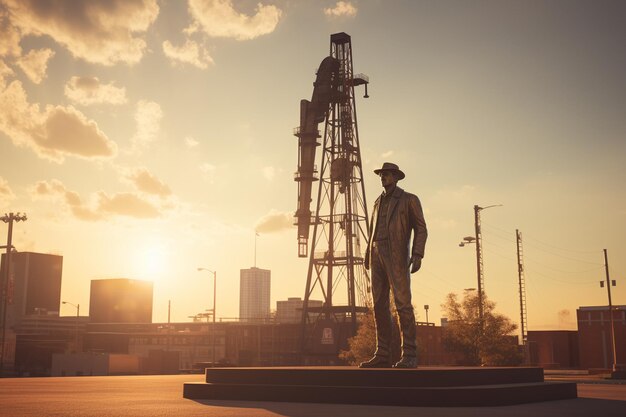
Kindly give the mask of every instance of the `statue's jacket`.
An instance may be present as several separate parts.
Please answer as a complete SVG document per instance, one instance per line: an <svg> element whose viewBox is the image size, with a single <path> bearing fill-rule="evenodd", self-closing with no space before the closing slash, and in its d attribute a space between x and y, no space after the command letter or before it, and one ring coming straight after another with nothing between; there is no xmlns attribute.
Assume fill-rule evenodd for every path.
<svg viewBox="0 0 626 417"><path fill-rule="evenodd" d="M396 185L387 211L387 221L389 241L389 246L393 268L401 268L395 272L404 275L408 269L410 254L424 257L425 246L427 238L427 229L420 200L416 195L406 192ZM369 226L371 233L365 256L365 263L370 267L372 245L376 232L375 227L377 222L378 210L382 194L375 202ZM413 231L412 248L409 250L412 230Z"/></svg>

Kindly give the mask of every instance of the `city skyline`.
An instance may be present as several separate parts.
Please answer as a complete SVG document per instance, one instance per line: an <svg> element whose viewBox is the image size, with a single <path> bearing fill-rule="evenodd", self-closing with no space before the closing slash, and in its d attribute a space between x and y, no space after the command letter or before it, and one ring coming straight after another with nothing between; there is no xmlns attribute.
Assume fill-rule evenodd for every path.
<svg viewBox="0 0 626 417"><path fill-rule="evenodd" d="M190 0L186 2L73 2L72 14L60 7L47 12L37 2L5 0L0 3L0 212L27 212L29 219L14 226L13 243L18 250L64 255L62 299L88 308L90 280L104 278L128 278L154 281L154 322L166 322L168 301L172 300L172 321L181 321L212 306L213 276L197 272L198 266L217 271L217 317L237 317L240 269L255 265L272 271L271 304L304 294L308 259L299 259L293 217L296 207L297 139L291 135L299 120L299 99L310 97L316 68L328 53L329 35L344 31L352 36L355 71L370 76L369 99L356 95L368 211L382 188L373 170L386 161L397 163L408 176L398 185L420 196L430 234L422 270L411 278L418 322L425 320L423 305L430 304L429 321L438 323L446 293L476 287L476 260L473 247L458 248L459 241L474 234L473 205L503 204L482 212L486 294L497 303L496 309L519 323L515 229L523 233L529 329L574 328L576 307L606 304L602 248L608 248L614 305L626 304L626 243L619 232L626 229L626 197L624 193L626 142L626 86L625 5L615 1L585 2L426 2L378 1L266 2ZM74 309L64 304L61 315L74 315ZM258 236L258 262L254 262L255 232ZM6 226L1 223L0 236L6 236Z"/></svg>

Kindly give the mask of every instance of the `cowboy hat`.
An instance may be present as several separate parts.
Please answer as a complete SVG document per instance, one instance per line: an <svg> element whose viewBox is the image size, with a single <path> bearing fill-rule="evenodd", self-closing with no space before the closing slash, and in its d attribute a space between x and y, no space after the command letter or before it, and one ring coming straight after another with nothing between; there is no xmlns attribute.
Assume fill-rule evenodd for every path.
<svg viewBox="0 0 626 417"><path fill-rule="evenodd" d="M374 173L378 175L383 171L391 171L396 172L399 180L405 178L405 174L399 169L398 165L391 163L387 162L386 161L380 169L378 169L374 170Z"/></svg>

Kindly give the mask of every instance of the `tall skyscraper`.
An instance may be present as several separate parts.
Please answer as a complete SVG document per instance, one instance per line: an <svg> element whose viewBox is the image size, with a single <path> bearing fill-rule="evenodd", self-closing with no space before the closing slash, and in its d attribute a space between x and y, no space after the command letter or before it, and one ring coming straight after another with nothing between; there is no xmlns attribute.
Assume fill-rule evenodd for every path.
<svg viewBox="0 0 626 417"><path fill-rule="evenodd" d="M270 293L271 271L254 267L240 270L240 295L239 318L243 321L252 321L262 319L268 319L270 315Z"/></svg>
<svg viewBox="0 0 626 417"><path fill-rule="evenodd" d="M6 325L9 329L19 322L23 316L35 314L59 314L61 290L63 256L30 252L16 252L11 254L11 264L9 280L7 286L6 309ZM2 254L0 270L2 281L6 280L6 254Z"/></svg>
<svg viewBox="0 0 626 417"><path fill-rule="evenodd" d="M91 323L152 323L153 288L153 283L149 281L145 281L130 279L101 279L91 281L90 300L89 314Z"/></svg>

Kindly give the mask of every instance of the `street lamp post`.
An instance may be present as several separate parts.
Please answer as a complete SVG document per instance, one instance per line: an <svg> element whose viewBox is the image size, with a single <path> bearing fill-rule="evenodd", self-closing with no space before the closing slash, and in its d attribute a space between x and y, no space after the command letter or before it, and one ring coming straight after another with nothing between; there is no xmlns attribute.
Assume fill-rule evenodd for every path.
<svg viewBox="0 0 626 417"><path fill-rule="evenodd" d="M216 352L216 324L215 326L216 320L216 271L211 270L207 268L199 267L198 266L197 271L206 271L213 274L214 281L213 294L213 306L212 310L207 311L212 311L213 317L213 335L212 352L213 350L212 356L212 360L213 366L215 366Z"/></svg>
<svg viewBox="0 0 626 417"><path fill-rule="evenodd" d="M75 333L75 342L76 352L80 351L79 350L79 345L78 328L79 320L80 304L74 304L70 302L64 301L62 301L62 304L66 304L72 306L76 309Z"/></svg>
<svg viewBox="0 0 626 417"><path fill-rule="evenodd" d="M482 207L474 204L474 215L475 237L470 236L463 238L463 241L459 245L461 248L467 244L474 243L476 244L477 279L479 318L482 327L484 313L483 309L484 287L483 257L482 252L482 237L480 211L490 208L502 206L501 203L497 205L493 205Z"/></svg>
<svg viewBox="0 0 626 417"><path fill-rule="evenodd" d="M62 304L66 304L72 306L76 309L76 315L77 319L79 317L80 305L78 304L74 304L66 301L62 301Z"/></svg>
<svg viewBox="0 0 626 417"><path fill-rule="evenodd" d="M13 229L13 222L27 221L27 215L19 212L5 214L0 218L4 223L8 223L8 230L5 259L6 263L5 270L5 276L0 277L0 282L1 286L0 290L1 294L2 314L2 326L0 354L0 375L4 374L3 373L5 357L6 320L8 305L8 285L11 274L10 270L11 266L12 235Z"/></svg>

